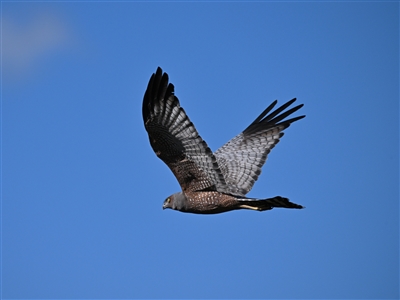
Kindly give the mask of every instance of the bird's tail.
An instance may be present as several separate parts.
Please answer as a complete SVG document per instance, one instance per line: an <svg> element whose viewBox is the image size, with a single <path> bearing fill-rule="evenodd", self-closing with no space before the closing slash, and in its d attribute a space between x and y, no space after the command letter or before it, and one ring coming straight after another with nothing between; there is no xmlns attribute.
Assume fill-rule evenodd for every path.
<svg viewBox="0 0 400 300"><path fill-rule="evenodd" d="M239 208L257 210L259 211L270 210L275 207L290 208L300 209L305 208L301 205L290 202L288 198L280 197L281 196L276 196L276 197L265 199L260 199L242 198L238 198L239 202Z"/></svg>

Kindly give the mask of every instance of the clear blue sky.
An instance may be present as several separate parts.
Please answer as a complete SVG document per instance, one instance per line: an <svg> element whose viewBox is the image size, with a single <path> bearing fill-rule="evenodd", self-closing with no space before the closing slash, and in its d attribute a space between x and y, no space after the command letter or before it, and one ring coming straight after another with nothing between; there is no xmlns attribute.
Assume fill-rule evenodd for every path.
<svg viewBox="0 0 400 300"><path fill-rule="evenodd" d="M196 3L170 2L81 2L2 2L2 200L1 204L2 298L395 298L399 298L399 4L395 2L283 2ZM264 212L238 211L217 215L193 215L162 209L162 202L169 195L179 190L179 185L170 171L151 149L141 116L142 99L149 77L160 65L170 76L182 105L202 136L214 150L247 127L261 111L277 98L281 103L295 97L305 105L298 114L307 114L306 118L293 124L271 153L260 177L249 196L254 197L284 196L307 207L303 210L276 209Z"/></svg>

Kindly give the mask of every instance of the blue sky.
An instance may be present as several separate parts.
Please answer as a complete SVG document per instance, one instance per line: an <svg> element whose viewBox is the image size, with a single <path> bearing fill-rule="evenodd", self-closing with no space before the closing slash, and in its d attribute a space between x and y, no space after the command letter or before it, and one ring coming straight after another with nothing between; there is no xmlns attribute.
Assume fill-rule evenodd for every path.
<svg viewBox="0 0 400 300"><path fill-rule="evenodd" d="M399 4L395 2L112 2L2 2L2 108L1 297L7 298L399 298ZM298 114L307 114L306 118L293 124L270 154L262 174L249 195L253 197L285 196L307 208L302 210L276 209L264 212L238 211L210 216L187 214L161 209L164 198L180 189L171 171L152 152L142 120L141 111L142 99L149 77L160 65L175 85L176 94L200 134L214 151L244 129L275 99L282 103L294 97L305 105Z"/></svg>

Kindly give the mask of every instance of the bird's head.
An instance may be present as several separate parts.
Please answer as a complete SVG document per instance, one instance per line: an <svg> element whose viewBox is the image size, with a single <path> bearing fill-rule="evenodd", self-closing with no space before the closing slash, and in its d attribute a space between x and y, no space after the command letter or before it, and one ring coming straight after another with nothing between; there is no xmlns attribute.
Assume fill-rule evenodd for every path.
<svg viewBox="0 0 400 300"><path fill-rule="evenodd" d="M187 199L183 192L179 192L170 196L164 201L163 205L163 209L167 209L166 208L177 210L180 211L185 210Z"/></svg>

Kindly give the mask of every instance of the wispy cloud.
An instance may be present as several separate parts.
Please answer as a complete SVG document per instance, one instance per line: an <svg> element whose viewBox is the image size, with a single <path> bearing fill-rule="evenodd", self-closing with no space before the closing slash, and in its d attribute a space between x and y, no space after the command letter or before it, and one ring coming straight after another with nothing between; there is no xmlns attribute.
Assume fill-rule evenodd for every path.
<svg viewBox="0 0 400 300"><path fill-rule="evenodd" d="M21 24L3 15L2 24L2 56L3 78L8 75L12 77L23 77L32 72L32 68L43 58L47 55L65 49L68 45L70 41L70 33L65 23L61 19L54 15L48 14L42 14L34 16L29 22Z"/></svg>

